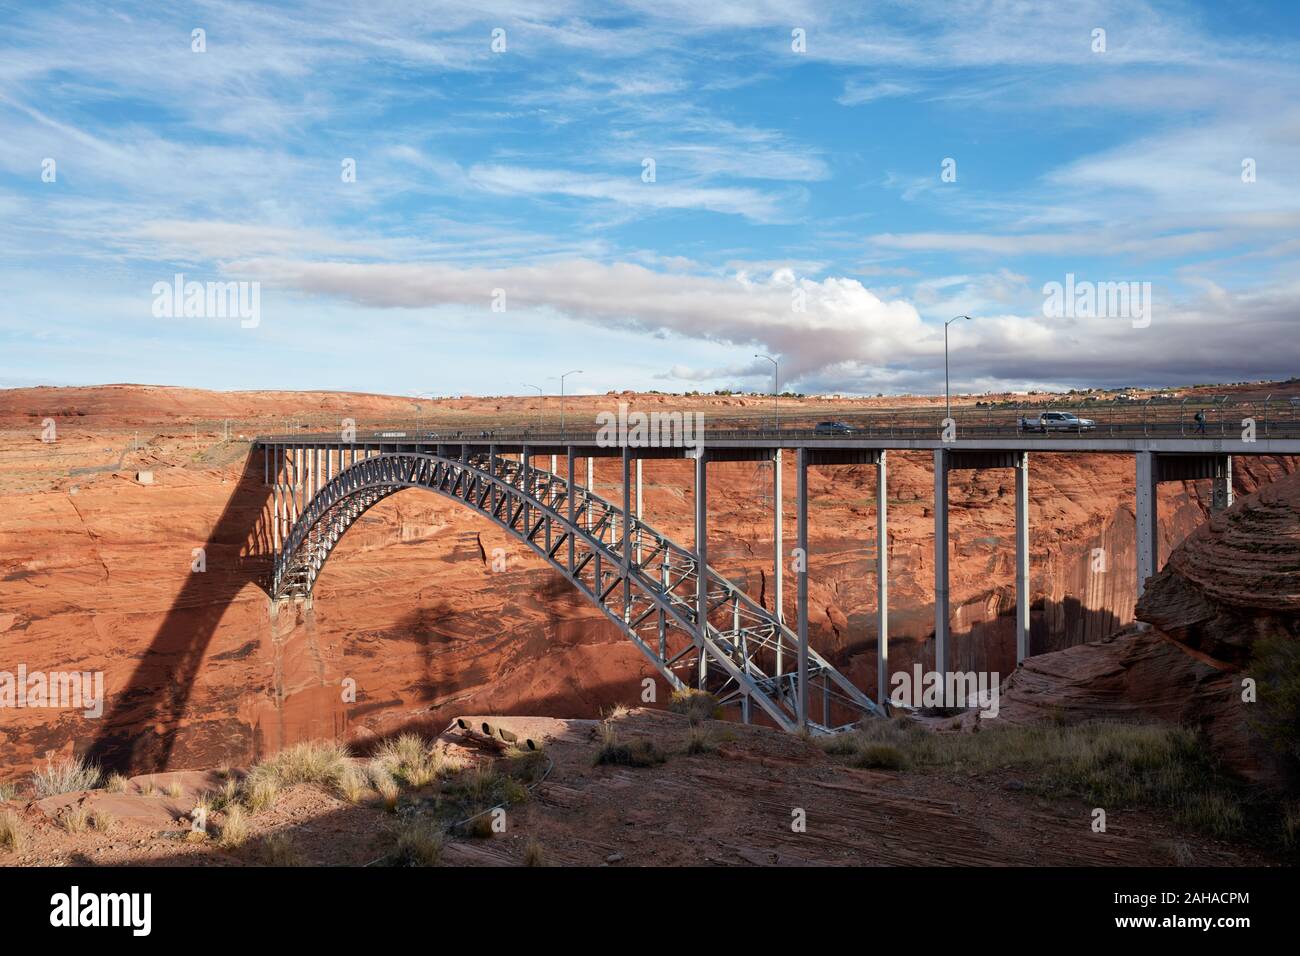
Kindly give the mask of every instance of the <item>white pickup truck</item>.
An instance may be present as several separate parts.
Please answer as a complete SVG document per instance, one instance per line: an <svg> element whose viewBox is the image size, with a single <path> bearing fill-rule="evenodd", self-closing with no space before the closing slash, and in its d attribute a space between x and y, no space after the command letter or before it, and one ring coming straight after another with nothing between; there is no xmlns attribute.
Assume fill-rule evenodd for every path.
<svg viewBox="0 0 1300 956"><path fill-rule="evenodd" d="M1071 413L1065 412L1047 411L1035 416L1024 416L1019 419L1019 431L1047 433L1053 431L1085 432L1095 429L1096 424L1093 420L1079 417Z"/></svg>

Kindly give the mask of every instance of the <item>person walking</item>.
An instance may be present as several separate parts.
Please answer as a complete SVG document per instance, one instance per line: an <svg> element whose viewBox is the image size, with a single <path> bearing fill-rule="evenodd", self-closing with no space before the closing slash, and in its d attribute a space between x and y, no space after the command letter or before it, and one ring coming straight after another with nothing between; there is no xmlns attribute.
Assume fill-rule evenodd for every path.
<svg viewBox="0 0 1300 956"><path fill-rule="evenodd" d="M1194 417L1196 424L1196 432L1199 434L1205 434L1206 430L1205 425L1206 421L1206 417L1204 409L1199 409L1196 413Z"/></svg>

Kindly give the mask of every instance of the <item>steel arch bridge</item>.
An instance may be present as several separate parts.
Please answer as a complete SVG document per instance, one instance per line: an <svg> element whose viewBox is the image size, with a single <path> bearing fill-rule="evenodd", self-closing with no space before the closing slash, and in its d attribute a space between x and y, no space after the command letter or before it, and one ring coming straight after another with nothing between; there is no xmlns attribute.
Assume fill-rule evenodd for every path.
<svg viewBox="0 0 1300 956"><path fill-rule="evenodd" d="M783 671L784 656L801 645L795 632L687 549L631 514L626 501L622 509L572 481L526 464L461 446L460 459L439 453L398 450L376 454L339 469L302 507L276 554L269 589L274 600L310 596L325 563L347 529L372 506L407 487L431 491L474 510L528 546L605 614L675 689L686 688L692 677L725 705L739 706L743 720L750 721L754 705L781 728L795 733L803 726L816 733L836 731L831 714L850 715L850 724L866 714L881 714L877 705L804 641L807 680L801 696L797 671ZM810 720L807 711L810 691L820 692L822 722Z"/></svg>

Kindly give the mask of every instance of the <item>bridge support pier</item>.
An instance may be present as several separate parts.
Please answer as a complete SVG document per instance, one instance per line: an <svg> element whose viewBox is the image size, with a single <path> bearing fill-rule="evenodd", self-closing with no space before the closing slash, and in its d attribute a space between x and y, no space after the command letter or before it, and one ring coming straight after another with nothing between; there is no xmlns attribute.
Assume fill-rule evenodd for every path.
<svg viewBox="0 0 1300 956"><path fill-rule="evenodd" d="M573 446L569 445L566 450L568 491L567 498L568 520L570 528L568 535L568 550L567 567L571 576L574 572L575 562L575 538L572 530L575 526L575 463Z"/></svg>
<svg viewBox="0 0 1300 956"><path fill-rule="evenodd" d="M1016 452L1015 457L1015 504L1016 514L1015 525L1016 547L1016 621L1017 665L1021 664L1031 654L1030 643L1030 602L1029 579L1030 548L1029 533L1029 491L1028 486L1029 452Z"/></svg>
<svg viewBox="0 0 1300 956"><path fill-rule="evenodd" d="M639 456L635 461L635 519L639 526L643 519L643 462ZM641 534L636 537L635 558L638 565L642 562L642 553Z"/></svg>
<svg viewBox="0 0 1300 956"><path fill-rule="evenodd" d="M807 581L809 572L807 494L808 449L799 447L796 454L796 481L797 549L796 558L797 586L798 643L797 652L797 696L796 701L797 727L800 732L806 731L808 726L809 695L808 688L808 632L809 628L808 585Z"/></svg>
<svg viewBox="0 0 1300 956"><path fill-rule="evenodd" d="M950 465L950 452L946 449L934 449L934 551L935 587L935 671L941 675L947 675L949 660L949 580L948 473Z"/></svg>
<svg viewBox="0 0 1300 956"><path fill-rule="evenodd" d="M784 590L783 585L784 571L782 450L778 448L774 451L773 462L774 473L773 480L774 534L774 584L773 607L777 621L784 624ZM778 633L776 651L775 674L779 676L783 673L783 642Z"/></svg>
<svg viewBox="0 0 1300 956"><path fill-rule="evenodd" d="M697 563L696 569L697 639L699 657L698 668L698 687L703 690L706 686L708 665L705 650L708 622L707 568L707 453L703 447L696 449L695 460L695 548Z"/></svg>
<svg viewBox="0 0 1300 956"><path fill-rule="evenodd" d="M630 518L632 503L631 474L631 447L624 443L621 456L622 512L624 517L621 553L622 557L623 593L623 615L625 623L630 621L631 605L631 576L633 529Z"/></svg>
<svg viewBox="0 0 1300 956"><path fill-rule="evenodd" d="M1223 455L1216 464L1212 502L1212 510L1216 512L1225 510L1233 504L1233 461L1231 455Z"/></svg>
<svg viewBox="0 0 1300 956"><path fill-rule="evenodd" d="M1157 493L1158 483L1156 455L1149 451L1137 451L1136 456L1136 484L1135 493L1137 592L1139 599L1144 591L1146 580L1156 573L1158 556L1158 524Z"/></svg>
<svg viewBox="0 0 1300 956"><path fill-rule="evenodd" d="M586 460L586 489L590 492L594 492L594 457L588 456ZM586 512L586 529L589 533L592 529L592 513L589 507Z"/></svg>
<svg viewBox="0 0 1300 956"><path fill-rule="evenodd" d="M887 714L889 678L888 581L887 494L887 452L881 449L877 466L876 491L877 609L878 657L877 678L877 703Z"/></svg>

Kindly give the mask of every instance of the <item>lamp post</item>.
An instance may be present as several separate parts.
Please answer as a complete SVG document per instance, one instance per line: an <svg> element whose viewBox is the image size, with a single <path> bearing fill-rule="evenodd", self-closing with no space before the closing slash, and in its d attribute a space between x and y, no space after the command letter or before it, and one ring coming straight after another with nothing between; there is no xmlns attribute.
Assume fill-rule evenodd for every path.
<svg viewBox="0 0 1300 956"><path fill-rule="evenodd" d="M959 319L964 319L968 321L972 318L967 315L959 315L950 319L945 322L945 334L944 338L945 352L945 387L946 409L946 418L951 419L951 409L949 383L948 333L948 326Z"/></svg>
<svg viewBox="0 0 1300 956"><path fill-rule="evenodd" d="M525 387L537 390L539 397L539 410L538 414L539 418L539 436L543 429L543 420L542 407L544 395L543 389L538 386L526 383L522 383Z"/></svg>
<svg viewBox="0 0 1300 956"><path fill-rule="evenodd" d="M780 427L779 422L779 409L778 405L779 397L779 363L776 359L764 354L755 354L754 357L768 360L774 365L773 380L774 420L775 430L779 431Z"/></svg>
<svg viewBox="0 0 1300 956"><path fill-rule="evenodd" d="M564 402L565 392L565 379L568 375L575 374L582 374L582 370L571 370L559 376L560 381L561 413L561 430L562 434L566 434L565 423L565 406Z"/></svg>

